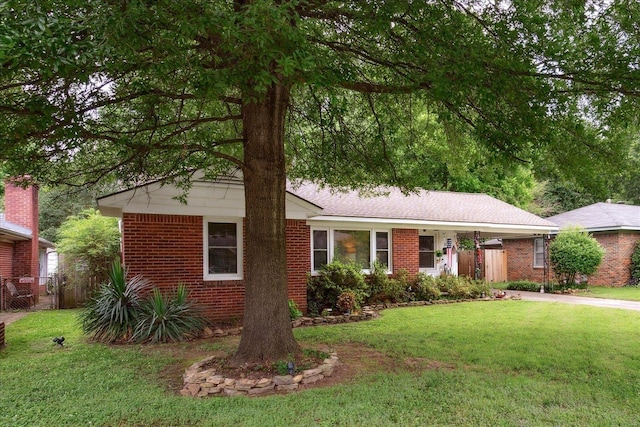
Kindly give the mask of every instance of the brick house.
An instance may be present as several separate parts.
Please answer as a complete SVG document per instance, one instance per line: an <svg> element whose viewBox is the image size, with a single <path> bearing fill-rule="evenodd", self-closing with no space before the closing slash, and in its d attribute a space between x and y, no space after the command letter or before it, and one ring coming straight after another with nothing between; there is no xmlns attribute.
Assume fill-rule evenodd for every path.
<svg viewBox="0 0 640 427"><path fill-rule="evenodd" d="M354 260L362 264L366 272L376 259L388 266L390 274L405 268L411 275L420 272L437 275L446 270L457 274L457 242L460 237L473 237L475 233L483 237L528 236L548 233L556 228L553 224L525 211L486 195L430 191L408 194L392 188L364 197L356 192L338 193L309 184L289 185L286 197L287 269L289 295L302 310L306 310L306 274L317 272L322 265L333 259ZM179 283L187 284L193 297L203 304L212 320L226 320L242 317L244 301L243 265L251 261L243 258L243 247L252 243L243 235L244 195L242 179L234 177L216 181L194 180L185 204L175 201L182 191L172 186L154 183L98 198L98 206L103 214L121 219L123 261L131 274L142 274L160 288L170 288Z"/></svg>
<svg viewBox="0 0 640 427"><path fill-rule="evenodd" d="M631 257L637 241L640 240L640 206L610 203L596 203L584 207L547 218L551 222L562 228L568 226L580 226L586 229L602 246L605 250L603 262L596 273L588 279L590 284L605 286L623 286L629 282ZM528 239L503 239L503 246L508 254L508 280L530 280L542 283L544 279L543 248L544 244L542 238Z"/></svg>
<svg viewBox="0 0 640 427"><path fill-rule="evenodd" d="M17 287L30 287L32 292L38 300L40 278L46 281L47 273L47 249L53 248L53 244L45 239L39 238L38 231L39 222L38 217L38 185L30 185L24 188L15 181L7 180L5 184L5 212L0 214L0 277L3 284L8 280L13 281ZM5 288L1 287L3 293L0 299L0 308L5 308L9 297L5 293ZM29 279L23 279L27 277L33 278L33 282Z"/></svg>

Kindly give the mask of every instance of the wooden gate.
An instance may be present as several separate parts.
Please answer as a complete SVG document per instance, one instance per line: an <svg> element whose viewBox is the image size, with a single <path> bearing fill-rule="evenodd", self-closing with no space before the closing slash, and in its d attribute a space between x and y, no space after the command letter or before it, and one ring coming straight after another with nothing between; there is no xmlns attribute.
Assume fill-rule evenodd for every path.
<svg viewBox="0 0 640 427"><path fill-rule="evenodd" d="M506 251L502 249L482 249L482 278L491 283L503 282L507 281L507 258ZM474 251L458 251L458 274L470 277L474 277Z"/></svg>

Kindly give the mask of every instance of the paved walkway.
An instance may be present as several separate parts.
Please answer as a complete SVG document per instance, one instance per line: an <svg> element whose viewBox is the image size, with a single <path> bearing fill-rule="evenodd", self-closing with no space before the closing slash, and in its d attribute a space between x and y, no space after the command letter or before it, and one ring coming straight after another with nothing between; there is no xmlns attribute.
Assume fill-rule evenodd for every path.
<svg viewBox="0 0 640 427"><path fill-rule="evenodd" d="M620 300L607 299L559 294L516 291L506 290L507 295L520 295L523 300L549 302L555 302L571 304L578 304L595 306L609 308L615 308L640 311L640 302Z"/></svg>
<svg viewBox="0 0 640 427"><path fill-rule="evenodd" d="M28 310L0 312L0 323L3 322L7 325L12 323L24 317L33 312L38 311L50 309L52 308L50 298L47 296L41 296L40 301L36 306L32 307Z"/></svg>

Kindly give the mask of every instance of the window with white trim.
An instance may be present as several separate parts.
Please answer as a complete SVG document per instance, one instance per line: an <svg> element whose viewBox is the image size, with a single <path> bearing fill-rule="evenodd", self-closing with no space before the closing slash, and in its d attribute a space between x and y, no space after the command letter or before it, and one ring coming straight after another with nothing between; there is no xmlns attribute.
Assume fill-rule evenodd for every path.
<svg viewBox="0 0 640 427"><path fill-rule="evenodd" d="M216 280L239 279L242 277L242 228L240 221L218 222L209 221L205 223L204 272L205 280Z"/></svg>
<svg viewBox="0 0 640 427"><path fill-rule="evenodd" d="M419 269L435 269L435 239L433 235L419 235Z"/></svg>
<svg viewBox="0 0 640 427"><path fill-rule="evenodd" d="M313 249L312 256L312 263L313 271L319 270L322 266L327 264L329 259L328 234L328 230L313 230L312 235L312 245Z"/></svg>
<svg viewBox="0 0 640 427"><path fill-rule="evenodd" d="M544 268L544 238L535 238L534 241L534 251L533 268Z"/></svg>
<svg viewBox="0 0 640 427"><path fill-rule="evenodd" d="M369 270L372 265L372 260L376 260L390 268L391 256L391 249L390 232L386 230L370 230L341 228L331 229L312 229L312 271L319 271L322 266L335 259L344 262L356 262L365 270Z"/></svg>

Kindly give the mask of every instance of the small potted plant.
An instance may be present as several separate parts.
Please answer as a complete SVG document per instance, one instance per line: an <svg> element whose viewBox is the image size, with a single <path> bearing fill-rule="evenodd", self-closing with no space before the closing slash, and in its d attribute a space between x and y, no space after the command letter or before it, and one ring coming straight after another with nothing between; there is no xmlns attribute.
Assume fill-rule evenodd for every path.
<svg viewBox="0 0 640 427"><path fill-rule="evenodd" d="M355 308L356 304L355 294L350 291L343 291L338 297L337 303L337 307L341 310L342 313L347 314L351 314L351 311Z"/></svg>
<svg viewBox="0 0 640 427"><path fill-rule="evenodd" d="M436 250L435 252L435 256L438 262L440 261L443 255L443 251L441 250Z"/></svg>

